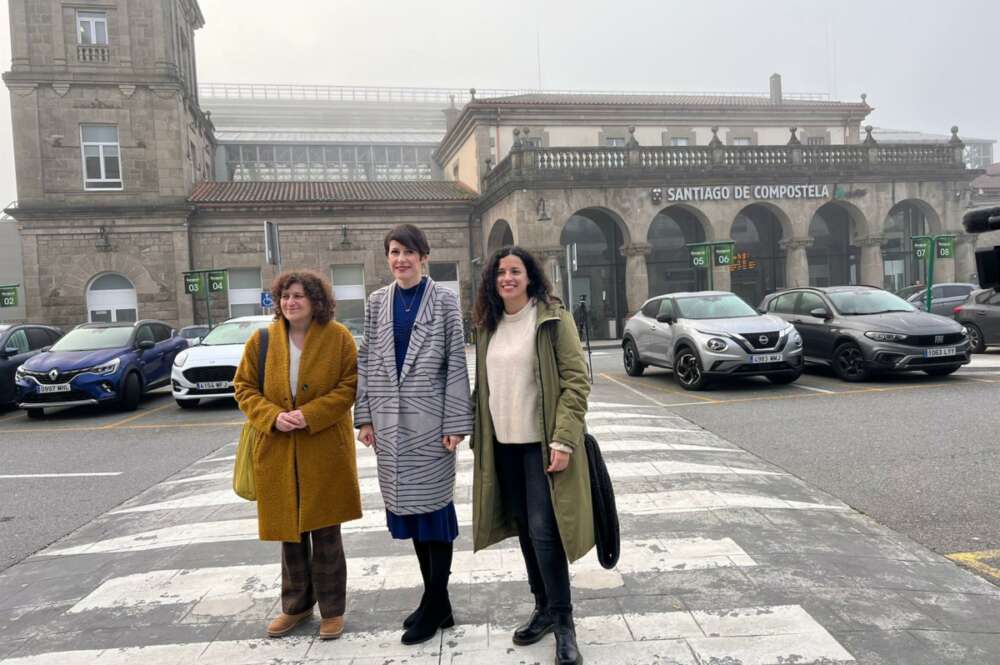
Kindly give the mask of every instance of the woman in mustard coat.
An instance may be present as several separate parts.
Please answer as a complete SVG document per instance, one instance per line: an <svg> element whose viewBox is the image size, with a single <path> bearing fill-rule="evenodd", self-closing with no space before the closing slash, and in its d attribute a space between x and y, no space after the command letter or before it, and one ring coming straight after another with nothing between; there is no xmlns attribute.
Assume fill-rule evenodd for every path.
<svg viewBox="0 0 1000 665"><path fill-rule="evenodd" d="M339 525L362 516L351 412L357 385L356 349L349 329L332 319L335 305L329 283L318 273L304 270L284 273L276 278L271 289L278 312L269 328L263 394L258 389L260 334L249 339L235 378L235 394L241 410L261 436L253 456L260 540L282 541L282 613L267 626L268 636L279 637L287 634L311 615L318 600L321 616L320 639L336 639L343 631L346 596L346 564Z"/></svg>

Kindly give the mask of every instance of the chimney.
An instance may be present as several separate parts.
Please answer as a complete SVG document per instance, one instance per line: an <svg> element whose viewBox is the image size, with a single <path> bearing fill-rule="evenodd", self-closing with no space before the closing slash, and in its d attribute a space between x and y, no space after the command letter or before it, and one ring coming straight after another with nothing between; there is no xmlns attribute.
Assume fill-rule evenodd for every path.
<svg viewBox="0 0 1000 665"><path fill-rule="evenodd" d="M446 119L446 131L450 131L458 120L459 112L455 105L455 95L450 96L451 105L443 111Z"/></svg>
<svg viewBox="0 0 1000 665"><path fill-rule="evenodd" d="M775 73L770 76L770 101L774 104L778 104L782 103L782 91L781 74Z"/></svg>

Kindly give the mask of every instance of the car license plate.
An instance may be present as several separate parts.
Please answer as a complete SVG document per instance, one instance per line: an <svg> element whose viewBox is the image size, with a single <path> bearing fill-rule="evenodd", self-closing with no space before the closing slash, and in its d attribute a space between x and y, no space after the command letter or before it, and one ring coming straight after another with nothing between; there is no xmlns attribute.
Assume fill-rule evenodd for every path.
<svg viewBox="0 0 1000 665"><path fill-rule="evenodd" d="M71 388L70 384L66 383L65 384L47 385L40 385L38 392L43 394L50 393L54 393L69 392Z"/></svg>
<svg viewBox="0 0 1000 665"><path fill-rule="evenodd" d="M925 349L924 356L925 358L944 357L956 355L956 347L944 347L942 348L931 348Z"/></svg>
<svg viewBox="0 0 1000 665"><path fill-rule="evenodd" d="M759 355L751 355L751 364L761 364L766 363L781 362L783 359L781 354L763 354Z"/></svg>
<svg viewBox="0 0 1000 665"><path fill-rule="evenodd" d="M224 389L230 386L230 382L224 381L216 381L214 382L203 382L197 383L197 389L202 390Z"/></svg>

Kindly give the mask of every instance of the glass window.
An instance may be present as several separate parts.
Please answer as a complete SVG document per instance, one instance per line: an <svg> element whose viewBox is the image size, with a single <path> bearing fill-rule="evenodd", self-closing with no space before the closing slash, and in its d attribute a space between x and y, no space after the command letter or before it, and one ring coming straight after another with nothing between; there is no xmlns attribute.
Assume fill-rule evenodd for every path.
<svg viewBox="0 0 1000 665"><path fill-rule="evenodd" d="M16 348L18 356L20 354L26 353L31 349L25 331L22 329L16 331L9 336L5 344L5 348Z"/></svg>
<svg viewBox="0 0 1000 665"><path fill-rule="evenodd" d="M50 338L48 333L45 329L39 328L29 328L27 331L30 349L35 350L40 349L51 344Z"/></svg>
<svg viewBox="0 0 1000 665"><path fill-rule="evenodd" d="M749 146L753 145L753 140L748 137L736 137L732 139L732 145L737 146Z"/></svg>
<svg viewBox="0 0 1000 665"><path fill-rule="evenodd" d="M336 302L336 318L349 329L353 335L362 335L364 324L364 307L366 295L364 280L364 269L362 264L345 264L332 266L331 273L334 295Z"/></svg>
<svg viewBox="0 0 1000 665"><path fill-rule="evenodd" d="M144 341L156 341L154 333L149 325L143 325L138 329L135 340L136 345Z"/></svg>
<svg viewBox="0 0 1000 665"><path fill-rule="evenodd" d="M622 137L606 137L605 141L607 147L625 147L626 139ZM533 140L538 140L536 139L530 139Z"/></svg>
<svg viewBox="0 0 1000 665"><path fill-rule="evenodd" d="M172 337L170 328L162 324L152 324L151 326L154 336L155 341L159 343L168 340Z"/></svg>
<svg viewBox="0 0 1000 665"><path fill-rule="evenodd" d="M798 292L781 295L771 301L769 309L774 312L788 314L794 313L795 309L795 304L798 297Z"/></svg>
<svg viewBox="0 0 1000 665"><path fill-rule="evenodd" d="M91 125L82 125L81 130L81 145L85 179L85 190L121 190L123 186L120 163L118 130L117 126Z"/></svg>
<svg viewBox="0 0 1000 665"><path fill-rule="evenodd" d="M931 295L932 299L939 299L943 297L943 287L939 286L933 286Z"/></svg>
<svg viewBox="0 0 1000 665"><path fill-rule="evenodd" d="M70 331L53 346L52 351L85 351L123 347L127 345L133 331L131 327L121 327L93 328L78 328Z"/></svg>
<svg viewBox="0 0 1000 665"><path fill-rule="evenodd" d="M800 296L795 311L799 315L811 316L812 309L818 309L829 310L823 300L818 294L807 292L803 292Z"/></svg>
<svg viewBox="0 0 1000 665"><path fill-rule="evenodd" d="M959 285L949 285L943 287L943 297L949 298L966 297L971 290L970 287Z"/></svg>
<svg viewBox="0 0 1000 665"><path fill-rule="evenodd" d="M260 303L260 295L262 288L260 268L234 268L228 270L228 297L230 308L230 317L253 315L258 315L263 313Z"/></svg>
<svg viewBox="0 0 1000 665"><path fill-rule="evenodd" d="M726 294L722 295L709 295L678 298L676 302L677 317L691 319L702 319L729 318L757 316L757 312L739 297L733 294Z"/></svg>
<svg viewBox="0 0 1000 665"><path fill-rule="evenodd" d="M660 300L651 300L644 305L641 310L643 315L650 318L654 318L657 314L659 310L660 304Z"/></svg>
<svg viewBox="0 0 1000 665"><path fill-rule="evenodd" d="M670 298L666 298L660 301L660 305L656 316L662 316L666 315L672 317L674 316L674 309L673 302Z"/></svg>
<svg viewBox="0 0 1000 665"><path fill-rule="evenodd" d="M108 45L107 16L105 12L89 11L79 11L77 15L78 39L78 43L82 45L99 45L104 46Z"/></svg>
<svg viewBox="0 0 1000 665"><path fill-rule="evenodd" d="M860 291L846 291L831 293L829 296L836 308L844 315L861 315L892 312L910 312L915 311L914 307L894 294L882 290L872 289Z"/></svg>
<svg viewBox="0 0 1000 665"><path fill-rule="evenodd" d="M690 145L690 139L687 137L671 137L670 140L670 145L678 147L685 147Z"/></svg>
<svg viewBox="0 0 1000 665"><path fill-rule="evenodd" d="M212 329L202 340L201 346L237 344L243 345L256 330L267 327L271 324L270 320L227 322Z"/></svg>
<svg viewBox="0 0 1000 665"><path fill-rule="evenodd" d="M458 281L458 263L448 262L450 263L429 263L429 271L430 277L436 281L443 282Z"/></svg>
<svg viewBox="0 0 1000 665"><path fill-rule="evenodd" d="M115 322L133 322L137 321L137 310L129 308L125 309L115 309Z"/></svg>

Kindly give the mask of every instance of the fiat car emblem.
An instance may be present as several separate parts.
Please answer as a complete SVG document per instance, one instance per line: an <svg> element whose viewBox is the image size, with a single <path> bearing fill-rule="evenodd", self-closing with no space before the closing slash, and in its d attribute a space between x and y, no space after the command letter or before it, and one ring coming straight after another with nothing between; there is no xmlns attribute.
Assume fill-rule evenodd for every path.
<svg viewBox="0 0 1000 665"><path fill-rule="evenodd" d="M769 339L767 335L761 335L758 340L761 345L765 345L769 343Z"/></svg>
<svg viewBox="0 0 1000 665"><path fill-rule="evenodd" d="M944 335L938 335L934 337L934 342L935 344L939 344L943 343L944 339Z"/></svg>
<svg viewBox="0 0 1000 665"><path fill-rule="evenodd" d="M53 381L56 381L59 375L59 373L57 369L53 369L48 373L48 377Z"/></svg>

